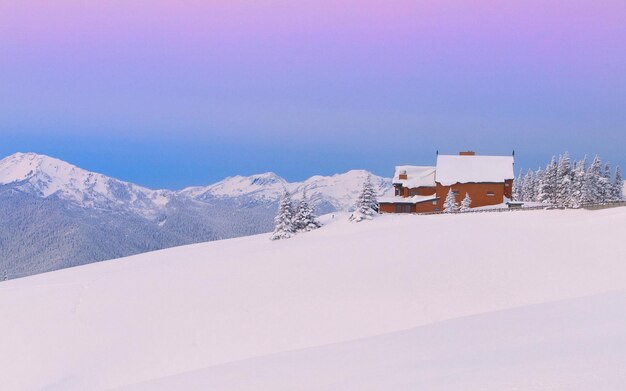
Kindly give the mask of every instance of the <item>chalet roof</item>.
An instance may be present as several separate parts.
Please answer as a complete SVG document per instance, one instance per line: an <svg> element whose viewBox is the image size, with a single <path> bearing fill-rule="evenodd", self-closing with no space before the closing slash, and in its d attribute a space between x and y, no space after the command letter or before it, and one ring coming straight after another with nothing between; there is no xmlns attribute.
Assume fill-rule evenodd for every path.
<svg viewBox="0 0 626 391"><path fill-rule="evenodd" d="M402 166L397 166L395 172L393 180L393 184L400 184L404 187L409 188L414 188L426 186L429 187L435 187L435 167L429 166L418 166L404 165ZM400 179L400 174L406 173L408 179Z"/></svg>
<svg viewBox="0 0 626 391"><path fill-rule="evenodd" d="M432 201L438 199L437 195L421 196L415 195L417 196L405 197L399 196L395 196L379 197L378 200L379 203L394 203L411 204L415 204L423 202Z"/></svg>
<svg viewBox="0 0 626 391"><path fill-rule="evenodd" d="M482 182L499 183L509 179L514 179L514 160L513 156L492 156L460 155L437 155L436 176L435 180L442 185L449 186L458 183L480 183Z"/></svg>

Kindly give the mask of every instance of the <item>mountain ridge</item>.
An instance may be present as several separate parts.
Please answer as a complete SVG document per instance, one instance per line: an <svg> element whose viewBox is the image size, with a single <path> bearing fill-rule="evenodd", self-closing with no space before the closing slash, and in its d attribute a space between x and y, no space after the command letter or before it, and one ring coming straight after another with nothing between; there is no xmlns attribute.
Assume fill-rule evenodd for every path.
<svg viewBox="0 0 626 391"><path fill-rule="evenodd" d="M314 176L302 182L289 182L272 172L245 176L232 176L206 186L189 187L181 190L154 190L83 169L53 157L32 153L17 153L0 160L0 280L5 273L8 279L175 246L256 234L271 231L279 199L285 190L293 194L294 199L299 199L305 192L319 215L347 210L353 206L363 181L370 173L364 170L354 170L330 176ZM381 195L390 189L390 180L372 175L372 180Z"/></svg>

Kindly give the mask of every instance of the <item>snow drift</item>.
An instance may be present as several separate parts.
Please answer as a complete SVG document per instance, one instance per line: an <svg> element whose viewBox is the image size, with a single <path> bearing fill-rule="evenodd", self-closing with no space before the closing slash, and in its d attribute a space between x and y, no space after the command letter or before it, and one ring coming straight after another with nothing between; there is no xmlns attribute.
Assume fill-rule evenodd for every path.
<svg viewBox="0 0 626 391"><path fill-rule="evenodd" d="M626 298L626 248L622 243L626 225L626 207L597 211L569 210L426 216L384 216L362 224L349 224L344 216L337 216L321 229L283 241L271 242L266 235L186 246L0 283L3 387L14 390L45 389L132 389L275 390L418 389L445 390L492 389L619 389L626 379L626 314L622 311Z"/></svg>

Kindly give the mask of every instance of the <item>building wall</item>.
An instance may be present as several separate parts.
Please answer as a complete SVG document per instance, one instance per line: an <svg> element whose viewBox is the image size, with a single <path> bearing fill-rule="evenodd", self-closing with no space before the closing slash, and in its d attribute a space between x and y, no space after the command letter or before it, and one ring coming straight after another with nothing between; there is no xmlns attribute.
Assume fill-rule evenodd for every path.
<svg viewBox="0 0 626 391"><path fill-rule="evenodd" d="M455 198L458 203L462 201L466 193L468 193L472 200L471 208L477 207L501 204L504 200L506 189L508 189L509 196L511 192L511 184L505 187L505 183L471 183L457 184L450 186L444 186L438 183L437 186L437 195L439 198L439 206L442 210L444 202L450 188L458 193ZM489 195L490 192L494 195Z"/></svg>
<svg viewBox="0 0 626 391"><path fill-rule="evenodd" d="M421 196L425 196L434 195L436 192L436 187L428 187L408 188L398 185L394 188L396 188L396 195L406 197L418 195Z"/></svg>
<svg viewBox="0 0 626 391"><path fill-rule="evenodd" d="M379 203L379 213L398 213L396 208L397 204L401 206L401 213L420 213L431 212L436 211L439 206L430 201L413 204L406 204L384 203ZM408 207L408 211L404 208Z"/></svg>
<svg viewBox="0 0 626 391"><path fill-rule="evenodd" d="M504 183L471 183L457 184L450 186L444 186L438 183L436 188L424 187L413 189L398 187L401 195L407 197L411 195L410 190L414 190L415 195L431 195L436 193L438 199L434 205L432 201L423 202L416 204L401 204L402 213L422 213L438 211L443 211L443 205L450 188L458 193L455 198L457 203L461 203L467 192L470 196L472 200L471 208L501 204L504 202L504 197L511 198L512 192L512 180L508 180ZM380 203L380 213L398 213L396 207L396 203Z"/></svg>

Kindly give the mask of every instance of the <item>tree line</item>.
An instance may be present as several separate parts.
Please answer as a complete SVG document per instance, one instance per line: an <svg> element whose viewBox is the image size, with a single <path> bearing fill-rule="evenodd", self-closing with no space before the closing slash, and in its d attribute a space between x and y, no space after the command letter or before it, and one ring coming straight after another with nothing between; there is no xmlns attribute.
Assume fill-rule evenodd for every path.
<svg viewBox="0 0 626 391"><path fill-rule="evenodd" d="M554 156L544 169L539 169L535 171L529 170L524 174L520 173L514 182L513 189L513 200L528 202L539 202L567 208L577 208L585 204L603 203L623 200L623 180L619 166L612 172L609 163L603 164L600 157L596 155L591 164L587 164L587 157L574 162L566 152L558 157Z"/></svg>

